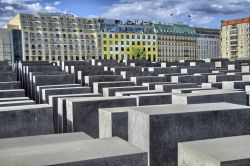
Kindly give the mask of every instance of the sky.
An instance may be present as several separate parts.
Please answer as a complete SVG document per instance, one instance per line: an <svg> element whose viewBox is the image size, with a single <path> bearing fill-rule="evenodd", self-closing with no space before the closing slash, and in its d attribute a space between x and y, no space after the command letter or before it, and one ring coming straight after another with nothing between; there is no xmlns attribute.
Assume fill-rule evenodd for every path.
<svg viewBox="0 0 250 166"><path fill-rule="evenodd" d="M101 17L134 21L135 20L151 21L155 23L180 23L203 27L220 28L221 20L227 20L245 17L250 17L250 0L0 0L0 27L4 26L12 17L19 13L28 13L35 14L39 12L44 12L55 13L55 12L72 14L79 17Z"/></svg>

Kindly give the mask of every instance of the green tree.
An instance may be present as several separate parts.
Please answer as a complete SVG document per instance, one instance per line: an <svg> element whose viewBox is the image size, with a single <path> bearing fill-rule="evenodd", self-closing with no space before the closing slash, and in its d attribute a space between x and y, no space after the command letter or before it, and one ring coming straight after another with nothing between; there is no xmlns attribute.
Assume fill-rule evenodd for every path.
<svg viewBox="0 0 250 166"><path fill-rule="evenodd" d="M146 55L145 51L141 48L132 48L132 55L133 59L137 59L144 60L146 59Z"/></svg>

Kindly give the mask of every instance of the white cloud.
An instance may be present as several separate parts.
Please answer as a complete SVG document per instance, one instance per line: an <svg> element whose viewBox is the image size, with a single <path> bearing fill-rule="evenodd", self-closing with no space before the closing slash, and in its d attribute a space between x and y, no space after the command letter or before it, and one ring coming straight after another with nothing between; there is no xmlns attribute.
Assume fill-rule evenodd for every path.
<svg viewBox="0 0 250 166"><path fill-rule="evenodd" d="M180 22L197 25L209 24L213 21L215 16L222 15L239 14L245 12L250 13L250 0L219 0L201 0L197 1L191 0L120 0L120 1L112 5L105 8L105 12L103 14L104 17L122 19L126 18L131 19L138 19L151 20L157 22L171 23Z"/></svg>
<svg viewBox="0 0 250 166"><path fill-rule="evenodd" d="M55 1L52 3L45 3L44 1L40 0L0 0L0 26L2 26L7 23L10 19L12 17L19 13L26 13L35 14L41 12L47 12L51 13L58 12L65 12L58 9L57 6L62 2L60 1Z"/></svg>

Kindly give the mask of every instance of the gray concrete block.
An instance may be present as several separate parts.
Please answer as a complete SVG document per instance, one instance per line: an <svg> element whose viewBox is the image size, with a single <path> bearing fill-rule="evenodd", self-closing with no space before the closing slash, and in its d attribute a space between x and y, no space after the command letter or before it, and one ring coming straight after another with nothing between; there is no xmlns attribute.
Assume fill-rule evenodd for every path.
<svg viewBox="0 0 250 166"><path fill-rule="evenodd" d="M230 81L235 81L242 80L242 76L240 75L236 75L236 74L234 75L209 75L208 78L208 82L212 82L211 83L215 82Z"/></svg>
<svg viewBox="0 0 250 166"><path fill-rule="evenodd" d="M222 89L222 82L216 82L212 83L202 83L202 88L215 88Z"/></svg>
<svg viewBox="0 0 250 166"><path fill-rule="evenodd" d="M53 134L54 132L53 119L53 115L52 108L47 105L30 105L26 106L18 106L4 107L0 107L0 123L1 121L0 130L0 138L7 138L14 137L29 136L47 134Z"/></svg>
<svg viewBox="0 0 250 166"><path fill-rule="evenodd" d="M99 111L99 138L106 138L113 137L117 136L127 141L128 141L128 112L130 107L118 107L116 108L100 108Z"/></svg>
<svg viewBox="0 0 250 166"><path fill-rule="evenodd" d="M34 136L19 137L13 138L4 139L0 139L0 144L1 150L5 149L16 148L31 146L44 145L49 144L53 144L66 142L70 142L84 140L92 139L92 137L88 136L86 133L82 132L77 132L73 133L55 134L50 134Z"/></svg>
<svg viewBox="0 0 250 166"><path fill-rule="evenodd" d="M172 93L193 93L195 91L210 90L215 90L215 88L184 88L180 89L172 89Z"/></svg>
<svg viewBox="0 0 250 166"><path fill-rule="evenodd" d="M129 95L132 97L136 97L137 101L137 106L154 105L171 104L172 104L172 93L157 93L155 94L141 94Z"/></svg>
<svg viewBox="0 0 250 166"><path fill-rule="evenodd" d="M91 93L91 91L90 87L65 87L63 88L56 88L46 89L42 89L42 97L43 103L48 103L49 101L49 96L54 95L72 94L87 93Z"/></svg>
<svg viewBox="0 0 250 166"><path fill-rule="evenodd" d="M167 78L166 77L154 76L138 76L136 77L131 77L130 80L134 82L136 82L134 83L138 86L140 86L143 84L141 83L148 82L167 82Z"/></svg>
<svg viewBox="0 0 250 166"><path fill-rule="evenodd" d="M37 86L36 91L36 98L35 98L37 102L38 103L42 103L42 90L45 89L61 88L70 87L83 87L79 84L61 84L57 85L49 85L41 86Z"/></svg>
<svg viewBox="0 0 250 166"><path fill-rule="evenodd" d="M14 165L18 166L29 165L53 165L88 166L103 166L107 165L122 166L147 166L148 162L147 153L143 150L137 147L132 145L125 141L119 138L115 137L114 138L94 139L85 140L69 142L65 142L52 144L48 144L41 146L31 146L15 148L12 148L4 150L0 150L0 155L1 165L4 166ZM29 158L29 160L26 159Z"/></svg>
<svg viewBox="0 0 250 166"><path fill-rule="evenodd" d="M176 83L195 83L199 85L201 85L203 83L208 82L208 77L205 75L188 75L184 76L172 76L171 78L171 82Z"/></svg>
<svg viewBox="0 0 250 166"><path fill-rule="evenodd" d="M142 86L147 86L149 90L155 90L155 85L159 85L166 84L166 82L151 82L147 83L142 83ZM175 84L177 83L173 83L171 84ZM170 84L172 83L167 83Z"/></svg>
<svg viewBox="0 0 250 166"><path fill-rule="evenodd" d="M194 83L175 83L177 84L169 83L171 84L167 83L166 84L158 85L155 86L155 89L159 91L164 91L168 93L171 93L172 91L172 89L176 89L189 88L198 88L198 85Z"/></svg>
<svg viewBox="0 0 250 166"><path fill-rule="evenodd" d="M68 74L66 75L39 75L33 76L33 82L34 92L35 90L34 95L36 96L35 92L36 93L35 89L36 89L37 86L52 85L69 84L74 84L74 75L72 74Z"/></svg>
<svg viewBox="0 0 250 166"><path fill-rule="evenodd" d="M248 85L250 85L250 81L223 81L222 84L222 89L226 89L230 90L239 89L245 90L245 86Z"/></svg>
<svg viewBox="0 0 250 166"><path fill-rule="evenodd" d="M85 84L91 87L92 89L93 87L93 83L96 82L104 82L119 81L123 81L123 80L122 76L118 75L97 75L93 76L85 76Z"/></svg>
<svg viewBox="0 0 250 166"><path fill-rule="evenodd" d="M16 101L29 100L29 98L27 97L10 97L8 98L0 98L0 102L5 102L12 101Z"/></svg>
<svg viewBox="0 0 250 166"><path fill-rule="evenodd" d="M94 67L94 69L90 68L92 69L85 71L87 70L82 70L77 72L77 83L80 83L81 85L85 85L85 76L89 76L100 75L111 75L115 74L111 71L105 71L101 70L101 71L95 69Z"/></svg>
<svg viewBox="0 0 250 166"><path fill-rule="evenodd" d="M187 165L198 166L206 165L213 166L245 166L249 165L250 161L250 135L243 135L245 136L240 136L220 138L203 140L187 142L178 143L178 165L181 166L189 166Z"/></svg>
<svg viewBox="0 0 250 166"><path fill-rule="evenodd" d="M16 106L27 105L33 105L36 103L32 100L22 100L20 101L10 101L0 102L0 107Z"/></svg>
<svg viewBox="0 0 250 166"><path fill-rule="evenodd" d="M115 81L111 82L94 82L93 85L93 92L96 93L103 93L103 88L112 87L121 87L130 86L134 86L135 84L134 82L130 81Z"/></svg>
<svg viewBox="0 0 250 166"><path fill-rule="evenodd" d="M96 98L76 99L71 99L66 101L67 115L67 119L72 123L68 123L67 126L68 131L83 131L91 136L95 138L99 138L99 124L98 109L100 108L104 108L121 107L136 106L136 99L133 97L94 97Z"/></svg>
<svg viewBox="0 0 250 166"><path fill-rule="evenodd" d="M245 105L247 104L246 97L246 92L240 91L221 90L204 90L202 91L196 91L192 93L174 94L172 96L172 103L175 104L191 104L206 103L225 102L238 104Z"/></svg>
<svg viewBox="0 0 250 166"><path fill-rule="evenodd" d="M13 72L0 72L0 82L6 82L17 81L17 74Z"/></svg>
<svg viewBox="0 0 250 166"><path fill-rule="evenodd" d="M21 89L21 85L20 82L16 81L11 81L13 82L0 82L0 90L17 89Z"/></svg>
<svg viewBox="0 0 250 166"><path fill-rule="evenodd" d="M8 90L0 90L0 98L4 98L17 97L25 97L25 91L22 89L12 89Z"/></svg>
<svg viewBox="0 0 250 166"><path fill-rule="evenodd" d="M128 111L128 138L129 142L148 151L149 153L150 166L155 166L164 165L168 166L177 165L177 144L181 142L208 139L231 136L244 135L249 134L250 130L250 125L249 121L250 115L250 107L226 103L215 103L209 104L176 105L165 105L141 107L134 107Z"/></svg>
<svg viewBox="0 0 250 166"><path fill-rule="evenodd" d="M153 72L158 75L159 74L165 74L176 73L180 73L180 68L178 67L149 67L148 70L149 72Z"/></svg>
<svg viewBox="0 0 250 166"><path fill-rule="evenodd" d="M147 90L141 91L142 90L138 91L127 91L117 92L116 91L115 96L121 96L119 97L126 96L134 95L145 94L155 94L166 93L164 91L154 90Z"/></svg>
<svg viewBox="0 0 250 166"><path fill-rule="evenodd" d="M148 87L146 86L128 86L124 87L115 87L103 88L103 94L105 97L114 96L115 96L116 91L117 92L128 91L143 91L148 90Z"/></svg>
<svg viewBox="0 0 250 166"><path fill-rule="evenodd" d="M84 94L71 94L59 95L55 95L49 96L49 105L53 107L53 112L54 122L55 132L58 133L67 132L67 129L63 130L63 126L67 126L65 125L63 125L63 120L66 120L66 99L71 98L89 97L101 96L101 94L86 93ZM61 99L60 101L58 100Z"/></svg>
<svg viewBox="0 0 250 166"><path fill-rule="evenodd" d="M181 69L181 73L186 74L193 75L195 73L210 73L210 68L200 68L194 67L190 67L188 68L183 68Z"/></svg>

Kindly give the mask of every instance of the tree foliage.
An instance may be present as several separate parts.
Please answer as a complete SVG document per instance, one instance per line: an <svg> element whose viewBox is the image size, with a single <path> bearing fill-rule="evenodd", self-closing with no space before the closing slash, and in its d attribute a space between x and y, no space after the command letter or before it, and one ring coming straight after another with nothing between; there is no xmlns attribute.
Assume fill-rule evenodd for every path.
<svg viewBox="0 0 250 166"><path fill-rule="evenodd" d="M138 59L142 60L146 59L146 55L145 51L141 48L132 48L132 58L134 59Z"/></svg>

